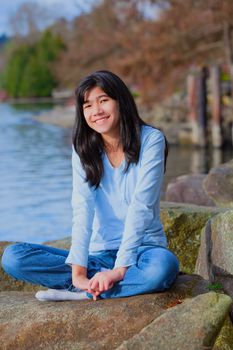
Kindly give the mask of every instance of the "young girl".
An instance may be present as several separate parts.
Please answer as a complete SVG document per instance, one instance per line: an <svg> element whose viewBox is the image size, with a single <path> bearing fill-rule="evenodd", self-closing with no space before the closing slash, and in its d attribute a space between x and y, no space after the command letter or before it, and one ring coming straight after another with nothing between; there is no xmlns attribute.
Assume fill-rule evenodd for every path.
<svg viewBox="0 0 233 350"><path fill-rule="evenodd" d="M17 279L44 286L51 289L37 292L36 297L40 300L71 300L126 297L139 294L163 291L170 287L178 274L179 264L175 255L167 249L167 244L160 218L159 202L166 158L166 142L162 133L157 129L146 124L139 116L134 100L127 87L119 77L108 71L97 71L84 79L76 89L77 112L73 138L73 152L72 156L73 180L72 204L73 210L72 244L69 251L36 244L20 243L7 247L2 258L2 265L6 272Z"/></svg>

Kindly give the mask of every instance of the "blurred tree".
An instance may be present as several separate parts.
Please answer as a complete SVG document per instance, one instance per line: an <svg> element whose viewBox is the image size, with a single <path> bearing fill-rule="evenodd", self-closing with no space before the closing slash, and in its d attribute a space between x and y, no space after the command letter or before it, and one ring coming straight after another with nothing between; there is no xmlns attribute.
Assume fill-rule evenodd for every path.
<svg viewBox="0 0 233 350"><path fill-rule="evenodd" d="M53 88L55 87L57 83L52 71L52 65L61 50L64 49L64 44L60 36L55 36L47 29L42 35L39 41L32 45L23 44L17 48L10 58L9 62L7 65L4 77L6 90L11 97L31 97L50 96Z"/></svg>
<svg viewBox="0 0 233 350"><path fill-rule="evenodd" d="M19 96L20 87L22 80L23 82L24 71L28 61L28 59L31 53L28 47L24 46L23 45L20 49L16 50L14 54L11 58L8 64L7 64L4 76L4 81L6 90L10 96L16 97Z"/></svg>
<svg viewBox="0 0 233 350"><path fill-rule="evenodd" d="M47 64L36 55L32 55L29 59L24 71L24 76L20 86L19 93L18 97L30 96L37 97L46 96L50 96L53 88L55 87L56 83L50 69Z"/></svg>

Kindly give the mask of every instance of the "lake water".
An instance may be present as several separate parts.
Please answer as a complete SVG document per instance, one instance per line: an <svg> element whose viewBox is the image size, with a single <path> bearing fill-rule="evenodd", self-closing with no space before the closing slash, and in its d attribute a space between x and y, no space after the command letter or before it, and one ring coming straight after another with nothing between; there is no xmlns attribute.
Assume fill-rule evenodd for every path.
<svg viewBox="0 0 233 350"><path fill-rule="evenodd" d="M71 208L70 204L71 192L71 144L70 131L58 127L40 123L32 119L33 115L52 108L52 106L46 106L14 107L7 104L0 104L0 226L0 241L25 241L37 243L63 238L70 235L71 229ZM167 183L177 176L194 172L206 173L212 167L233 158L233 151L229 150L209 152L202 150L188 148L172 147L170 150L164 184L163 193Z"/></svg>
<svg viewBox="0 0 233 350"><path fill-rule="evenodd" d="M70 205L71 185L71 170L70 159L71 153L69 131L61 128L36 122L30 117L40 110L35 107L29 110L21 109L16 109L6 104L0 104L0 216L0 241L18 241L41 242L61 238L70 234L71 221L71 209Z"/></svg>

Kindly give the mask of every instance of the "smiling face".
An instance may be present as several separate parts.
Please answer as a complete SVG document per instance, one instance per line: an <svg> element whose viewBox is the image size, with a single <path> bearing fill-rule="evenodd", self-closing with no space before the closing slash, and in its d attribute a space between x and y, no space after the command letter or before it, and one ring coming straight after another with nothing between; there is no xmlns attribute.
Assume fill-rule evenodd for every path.
<svg viewBox="0 0 233 350"><path fill-rule="evenodd" d="M83 106L83 111L85 119L89 127L102 135L103 139L112 138L119 138L119 128L120 118L119 109L117 101L109 97L100 87L96 86L86 92L84 101Z"/></svg>

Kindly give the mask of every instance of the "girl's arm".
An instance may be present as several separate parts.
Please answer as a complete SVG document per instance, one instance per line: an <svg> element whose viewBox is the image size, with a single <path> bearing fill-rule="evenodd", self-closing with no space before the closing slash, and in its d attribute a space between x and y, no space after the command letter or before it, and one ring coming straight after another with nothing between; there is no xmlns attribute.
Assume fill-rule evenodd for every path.
<svg viewBox="0 0 233 350"><path fill-rule="evenodd" d="M88 182L86 182L86 175L83 169L79 158L77 154L73 148L72 159L73 182L72 201L73 216L72 235L72 241L70 251L65 263L72 265L78 265L85 268L87 267L89 245L92 232L92 227L94 216L95 200L95 196L96 192L93 187L90 186ZM78 271L75 267L76 273Z"/></svg>
<svg viewBox="0 0 233 350"><path fill-rule="evenodd" d="M136 187L133 194L132 199L128 208L121 245L120 245L115 263L115 268L132 265L136 263L137 259L137 249L141 244L146 230L154 219L156 209L158 210L160 198L160 193L163 179L164 169L164 160L165 140L163 135L158 129L154 129L151 133L147 135L145 140L142 144L140 159L139 158L140 166ZM163 228L159 227L157 228L161 230Z"/></svg>
<svg viewBox="0 0 233 350"><path fill-rule="evenodd" d="M79 265L74 265L73 263L72 268L72 284L77 288L79 288L83 290L88 290L89 286L89 280L87 277L87 268Z"/></svg>

